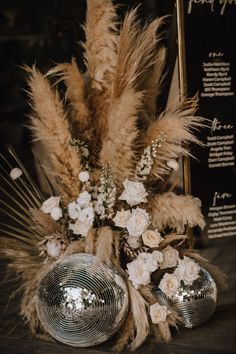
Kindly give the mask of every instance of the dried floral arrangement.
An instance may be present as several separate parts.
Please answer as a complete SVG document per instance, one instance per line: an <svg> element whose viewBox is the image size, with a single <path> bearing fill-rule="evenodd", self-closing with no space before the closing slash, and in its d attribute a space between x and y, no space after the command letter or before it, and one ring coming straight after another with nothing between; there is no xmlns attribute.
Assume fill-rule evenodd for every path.
<svg viewBox="0 0 236 354"><path fill-rule="evenodd" d="M165 49L160 44L160 39L157 35L163 19L157 19L142 28L137 20L137 10L132 10L127 14L119 31L117 25L116 11L110 0L88 0L85 30L86 40L84 44L87 69L86 75L81 73L74 58L71 63L59 64L43 76L35 67L27 67L30 103L32 107L30 126L35 139L40 141L46 153L49 164L40 166L51 189L51 196L45 197L36 186L14 152L10 149L15 165L11 165L2 155L1 177L12 191L3 190L15 207L2 200L2 212L10 218L11 223L1 225L1 257L10 260L9 267L16 272L21 280L21 314L35 335L43 331L36 310L36 294L38 283L51 264L70 254L84 252L96 255L97 260L111 265L124 274L130 296L130 308L114 350L121 351L129 345L131 349L137 349L142 344L150 332L154 333L157 340L171 341L170 326L178 326L179 316L170 304L160 305L151 289L153 272L161 274L159 288L171 298L181 283L192 284L198 277L200 264L217 274L216 269L188 247L191 243L185 229L193 226L205 227L199 200L189 195L177 195L173 193L174 184L169 184L171 172L178 169L178 160L181 155L189 155L188 143L199 143L193 132L204 124L202 119L194 116L194 105L191 100L179 103L156 117L156 99L161 89L163 65L165 61ZM50 80L64 81L66 88L65 103L61 99L56 89L51 87Z"/></svg>

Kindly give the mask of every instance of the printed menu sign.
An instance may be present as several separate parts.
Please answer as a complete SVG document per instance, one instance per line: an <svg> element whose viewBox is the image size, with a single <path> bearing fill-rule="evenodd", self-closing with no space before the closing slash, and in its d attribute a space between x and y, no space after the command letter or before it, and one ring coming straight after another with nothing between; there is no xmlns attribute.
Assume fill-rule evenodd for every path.
<svg viewBox="0 0 236 354"><path fill-rule="evenodd" d="M197 115L207 118L209 127L200 132L199 138L205 143L205 148L196 148L193 153L197 160L192 160L190 165L192 194L202 199L203 209L207 224L203 234L208 240L232 236L236 236L236 146L235 142L236 136L236 17L236 0L188 0L184 2L184 36L185 48L187 95L191 97L198 93L199 97L199 107Z"/></svg>

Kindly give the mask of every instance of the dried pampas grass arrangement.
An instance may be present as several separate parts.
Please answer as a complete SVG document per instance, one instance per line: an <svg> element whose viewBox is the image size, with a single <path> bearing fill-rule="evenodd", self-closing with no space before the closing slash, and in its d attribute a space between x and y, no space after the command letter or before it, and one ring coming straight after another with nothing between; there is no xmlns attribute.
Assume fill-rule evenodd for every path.
<svg viewBox="0 0 236 354"><path fill-rule="evenodd" d="M157 340L171 341L171 326L176 327L180 319L171 304L161 305L152 291L151 284L151 274L157 272L162 277L170 267L178 269L180 263L191 262L192 269L199 270L194 260L206 266L206 261L187 249L187 227L204 226L204 220L200 208L200 201L190 195L178 196L163 189L163 181L167 183L172 172L178 169L178 159L183 155L191 155L189 148L191 143L200 144L194 133L203 126L203 119L194 116L193 101L180 102L156 117L156 99L161 89L166 49L161 46L161 26L164 20L159 18L142 27L138 21L136 8L127 14L119 31L115 8L110 0L88 0L86 23L84 27L86 39L84 44L87 72L82 75L74 57L70 63L59 64L43 76L35 67L24 67L28 75L29 97L32 110L29 126L35 139L40 141L50 162L46 167L38 154L37 159L50 185L51 196L42 195L13 151L8 150L15 164L11 165L5 157L1 156L1 176L11 191L0 187L5 196L0 202L3 213L9 218L9 223L1 224L0 254L3 259L10 261L9 268L15 271L21 282L20 292L22 292L21 315L28 323L34 334L42 330L36 309L38 284L51 265L72 254L85 252L95 255L100 263L105 263L123 275L129 293L130 307L114 349L119 352L128 346L132 351L141 346L150 332L154 333ZM55 86L62 80L66 83L65 102L61 99ZM192 278L192 283L198 276L198 271ZM167 251L170 258L168 263L166 259ZM185 281L176 277L175 282ZM145 124L138 123L145 118ZM160 281L165 283L165 275ZM51 85L54 78L58 81Z"/></svg>

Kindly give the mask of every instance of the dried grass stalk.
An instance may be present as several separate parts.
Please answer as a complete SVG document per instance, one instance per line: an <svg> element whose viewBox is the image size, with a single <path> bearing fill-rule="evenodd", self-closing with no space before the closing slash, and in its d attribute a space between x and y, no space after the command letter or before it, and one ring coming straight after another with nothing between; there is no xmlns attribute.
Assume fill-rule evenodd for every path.
<svg viewBox="0 0 236 354"><path fill-rule="evenodd" d="M85 243L83 239L79 240L77 240L70 243L69 244L66 249L63 255L63 257L66 256L78 253L84 253L85 249Z"/></svg>
<svg viewBox="0 0 236 354"><path fill-rule="evenodd" d="M60 231L60 227L58 223L52 219L50 215L43 212L39 209L30 209L29 212L31 216L33 222L32 229L42 236L48 236L56 233Z"/></svg>
<svg viewBox="0 0 236 354"><path fill-rule="evenodd" d="M135 336L129 346L130 349L133 350L137 349L145 340L149 332L149 324L146 310L147 304L145 300L138 290L137 290L132 286L130 282L128 282L128 286L130 295L130 304L133 317L135 326Z"/></svg>
<svg viewBox="0 0 236 354"><path fill-rule="evenodd" d="M129 310L126 319L119 334L119 338L114 346L112 351L116 353L122 353L122 351L126 349L130 341L134 336L135 325L134 322L132 313L130 309Z"/></svg>
<svg viewBox="0 0 236 354"><path fill-rule="evenodd" d="M171 192L170 192L155 196L151 199L149 201L147 208L149 210L152 220L152 226L159 229L160 231L164 231L167 227L177 231L176 232L180 234L184 232L187 225L191 227L198 226L204 229L205 223L202 213L200 209L201 205L200 200L189 195L183 196L178 196Z"/></svg>
<svg viewBox="0 0 236 354"><path fill-rule="evenodd" d="M100 156L100 161L103 166L109 166L112 170L115 182L118 186L127 178L131 176L135 167L133 144L138 134L138 130L136 126L137 116L139 110L142 103L143 94L140 92L136 92L131 88L126 88L119 99L114 99L111 105L108 115L108 128L107 133L104 139Z"/></svg>
<svg viewBox="0 0 236 354"><path fill-rule="evenodd" d="M171 234L169 235L165 235L165 237L163 241L162 241L160 245L161 247L165 247L170 244L172 243L176 243L176 241L178 241L178 245L182 244L184 242L188 239L188 236L186 235Z"/></svg>
<svg viewBox="0 0 236 354"><path fill-rule="evenodd" d="M65 83L67 88L66 95L70 102L71 106L72 126L74 129L76 137L80 137L84 141L88 141L93 140L93 127L90 112L88 108L86 96L86 88L85 81L84 77L77 66L75 58L72 58L71 64L67 63L60 64L51 69L47 74L47 76L60 76Z"/></svg>
<svg viewBox="0 0 236 354"><path fill-rule="evenodd" d="M104 262L108 264L111 264L111 260L113 252L113 232L111 228L106 226L107 227L101 227L98 232L98 236L96 244L96 256L98 260Z"/></svg>
<svg viewBox="0 0 236 354"><path fill-rule="evenodd" d="M63 108L62 102L60 101L58 93L53 91L52 90L48 82L38 70L34 66L31 68L27 67L26 69L29 73L28 83L30 88L29 96L31 100L31 104L34 111L31 118L31 129L33 132L36 140L40 140L45 147L54 169L54 174L57 175L60 182L60 190L58 191L62 196L66 204L69 200L74 200L78 195L80 188L80 183L78 177L81 170L81 166L80 159L76 150L69 145L71 137L69 130L69 126Z"/></svg>
<svg viewBox="0 0 236 354"><path fill-rule="evenodd" d="M85 252L87 253L94 254L95 252L96 239L97 235L96 230L97 229L91 228L89 232L86 237L85 242Z"/></svg>

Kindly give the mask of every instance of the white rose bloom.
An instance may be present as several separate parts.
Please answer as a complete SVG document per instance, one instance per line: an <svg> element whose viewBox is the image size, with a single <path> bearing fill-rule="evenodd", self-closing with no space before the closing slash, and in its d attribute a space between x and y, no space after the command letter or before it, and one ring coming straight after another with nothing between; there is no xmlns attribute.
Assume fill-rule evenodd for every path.
<svg viewBox="0 0 236 354"><path fill-rule="evenodd" d="M136 209L132 209L131 217L130 217L126 226L130 236L137 236L135 237L141 236L143 232L147 229L150 223L150 220L149 215L146 211L145 209L137 208Z"/></svg>
<svg viewBox="0 0 236 354"><path fill-rule="evenodd" d="M79 216L78 219L82 222L90 222L88 223L92 224L94 220L94 211L92 207L87 207L83 209L79 212Z"/></svg>
<svg viewBox="0 0 236 354"><path fill-rule="evenodd" d="M127 239L127 241L129 245L132 249L136 249L140 246L139 237L137 237L129 236Z"/></svg>
<svg viewBox="0 0 236 354"><path fill-rule="evenodd" d="M79 180L82 182L87 182L89 179L90 178L89 173L88 171L83 171L79 173Z"/></svg>
<svg viewBox="0 0 236 354"><path fill-rule="evenodd" d="M166 163L169 168L175 171L177 171L179 168L179 163L177 161L173 160L168 160L170 161L166 161L168 162Z"/></svg>
<svg viewBox="0 0 236 354"><path fill-rule="evenodd" d="M79 215L79 212L81 209L79 205L79 203L78 205L75 201L70 203L69 202L68 208L68 212L71 219L78 219Z"/></svg>
<svg viewBox="0 0 236 354"><path fill-rule="evenodd" d="M82 206L85 206L89 204L91 200L91 194L86 191L85 191L81 193L80 193L78 198L77 199L77 203Z"/></svg>
<svg viewBox="0 0 236 354"><path fill-rule="evenodd" d="M162 251L163 253L163 261L160 266L161 266L161 269L170 268L174 267L177 265L179 258L179 254L177 250L170 246L168 246Z"/></svg>
<svg viewBox="0 0 236 354"><path fill-rule="evenodd" d="M179 280L184 280L182 281L186 284L184 285L192 285L193 283L199 276L200 267L198 263L195 262L195 261L188 257L184 256L184 258L182 261L180 258L179 263L179 264L175 272L174 272L177 277L178 275Z"/></svg>
<svg viewBox="0 0 236 354"><path fill-rule="evenodd" d="M53 220L54 219L56 221L60 219L63 215L62 213L62 209L60 207L56 207L52 209L50 213L50 214Z"/></svg>
<svg viewBox="0 0 236 354"><path fill-rule="evenodd" d="M13 168L10 173L10 176L12 180L16 180L18 178L22 175L22 170L18 168Z"/></svg>
<svg viewBox="0 0 236 354"><path fill-rule="evenodd" d="M148 271L151 273L157 270L158 268L158 264L156 258L152 255L154 254L148 253L143 252L138 255L137 259L143 262Z"/></svg>
<svg viewBox="0 0 236 354"><path fill-rule="evenodd" d="M150 281L150 273L145 266L145 265L141 260L135 259L135 260L127 264L127 267L129 276L129 280L132 282L133 286L137 289L139 285L147 285Z"/></svg>
<svg viewBox="0 0 236 354"><path fill-rule="evenodd" d="M163 256L162 252L158 251L153 251L152 253L153 259L154 257L158 264L159 264L163 262Z"/></svg>
<svg viewBox="0 0 236 354"><path fill-rule="evenodd" d="M129 219L131 215L131 214L130 210L124 211L126 210L121 210L123 211L117 211L116 215L113 219L113 220L115 224L115 226L122 227L120 228L125 228L127 225Z"/></svg>
<svg viewBox="0 0 236 354"><path fill-rule="evenodd" d="M60 198L61 197L55 197L53 196L51 197L45 201L44 202L42 205L41 210L45 213L51 213L52 209L53 209L59 206Z"/></svg>
<svg viewBox="0 0 236 354"><path fill-rule="evenodd" d="M57 240L48 240L46 244L46 250L48 255L54 258L56 258L60 256L61 252L61 242Z"/></svg>
<svg viewBox="0 0 236 354"><path fill-rule="evenodd" d="M87 221L82 222L79 220L77 220L76 223L72 224L71 222L69 225L69 229L73 231L74 234L83 236L87 236L88 233L91 227L91 224Z"/></svg>
<svg viewBox="0 0 236 354"><path fill-rule="evenodd" d="M143 202L147 202L146 196L148 195L142 182L136 182L130 181L126 179L123 183L125 189L119 198L120 200L124 200L127 201L128 204L132 206L139 204Z"/></svg>
<svg viewBox="0 0 236 354"><path fill-rule="evenodd" d="M176 293L178 289L180 284L178 278L173 274L166 273L163 277L159 284L159 287L167 296L172 297Z"/></svg>
<svg viewBox="0 0 236 354"><path fill-rule="evenodd" d="M158 231L159 230L152 231L154 230L146 230L142 235L143 243L151 248L155 248L159 246L160 243L163 239Z"/></svg>
<svg viewBox="0 0 236 354"><path fill-rule="evenodd" d="M150 306L150 315L152 322L152 323L157 324L166 320L167 315L171 313L168 309L167 306L161 305L157 303L156 303Z"/></svg>

